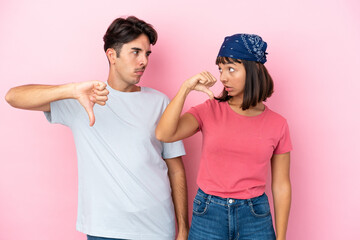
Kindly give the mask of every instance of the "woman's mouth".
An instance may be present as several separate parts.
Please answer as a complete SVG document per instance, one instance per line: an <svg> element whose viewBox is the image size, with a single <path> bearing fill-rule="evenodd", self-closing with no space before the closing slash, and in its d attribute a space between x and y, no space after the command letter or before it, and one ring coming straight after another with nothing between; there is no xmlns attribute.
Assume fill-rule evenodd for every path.
<svg viewBox="0 0 360 240"><path fill-rule="evenodd" d="M228 92L232 91L232 88L230 87L225 86L225 90Z"/></svg>

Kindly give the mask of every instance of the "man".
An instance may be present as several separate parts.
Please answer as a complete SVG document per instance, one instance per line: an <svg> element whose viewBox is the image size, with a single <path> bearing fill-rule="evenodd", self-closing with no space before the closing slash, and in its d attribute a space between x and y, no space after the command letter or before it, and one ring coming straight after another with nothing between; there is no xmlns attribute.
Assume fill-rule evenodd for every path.
<svg viewBox="0 0 360 240"><path fill-rule="evenodd" d="M26 85L10 89L6 96L7 102L15 108L44 111L47 118L51 123L59 123L70 127L73 133L77 150L78 163L79 189L77 229L88 235L88 239L140 239L169 240L175 238L174 205L178 224L178 239L187 239L188 230L186 178L181 158L185 153L181 142L167 144L156 140L154 131L158 121L169 101L167 97L158 91L137 85L148 63L151 47L157 41L157 34L152 25L133 17L115 19L108 29L104 37L104 47L110 67L107 83L95 81L67 84L57 86L41 85Z"/></svg>

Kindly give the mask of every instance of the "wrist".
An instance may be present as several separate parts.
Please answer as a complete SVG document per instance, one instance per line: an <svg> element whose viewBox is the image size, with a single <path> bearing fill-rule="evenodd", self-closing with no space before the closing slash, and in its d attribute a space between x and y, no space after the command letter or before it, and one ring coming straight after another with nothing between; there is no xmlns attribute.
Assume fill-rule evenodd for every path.
<svg viewBox="0 0 360 240"><path fill-rule="evenodd" d="M66 90L69 94L69 98L78 99L80 96L80 94L79 94L77 86L78 86L78 83L71 83L64 85L64 86Z"/></svg>
<svg viewBox="0 0 360 240"><path fill-rule="evenodd" d="M188 86L186 82L184 82L181 87L179 91L179 93L182 93L180 94L185 95L185 97L190 93L192 89Z"/></svg>
<svg viewBox="0 0 360 240"><path fill-rule="evenodd" d="M72 98L76 98L75 95L75 83L69 83L71 84L66 84L54 86L51 86L52 91L51 94L56 98L53 100L67 99Z"/></svg>
<svg viewBox="0 0 360 240"><path fill-rule="evenodd" d="M188 229L182 228L184 229L178 229L178 237L185 237L187 239L189 233L189 229Z"/></svg>
<svg viewBox="0 0 360 240"><path fill-rule="evenodd" d="M276 240L286 240L286 237L285 236L281 236L277 235L276 238Z"/></svg>
<svg viewBox="0 0 360 240"><path fill-rule="evenodd" d="M188 234L189 230L189 224L184 221L186 220L182 221L179 223L178 224L178 231L179 235L180 233L184 234Z"/></svg>

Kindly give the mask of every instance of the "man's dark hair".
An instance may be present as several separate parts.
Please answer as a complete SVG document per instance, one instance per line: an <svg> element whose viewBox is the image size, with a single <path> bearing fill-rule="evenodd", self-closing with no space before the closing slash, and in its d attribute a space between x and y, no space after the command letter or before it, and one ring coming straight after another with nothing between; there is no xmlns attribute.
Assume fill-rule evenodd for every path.
<svg viewBox="0 0 360 240"><path fill-rule="evenodd" d="M236 62L244 65L246 73L245 87L244 89L243 102L241 106L242 110L246 110L251 107L255 107L259 102L264 101L272 95L273 91L274 84L272 79L266 68L263 64L259 62L243 60L226 57L217 57L216 62L217 65L221 64L234 63ZM228 94L224 87L221 95L215 99L221 102L227 101L232 98Z"/></svg>
<svg viewBox="0 0 360 240"><path fill-rule="evenodd" d="M104 42L104 47L105 53L108 48L113 48L116 52L118 58L120 53L122 45L127 43L137 38L142 34L144 34L148 37L150 44L155 45L157 38L157 33L153 26L149 24L144 21L139 19L134 16L130 16L126 18L118 18L114 20L108 28L103 38Z"/></svg>

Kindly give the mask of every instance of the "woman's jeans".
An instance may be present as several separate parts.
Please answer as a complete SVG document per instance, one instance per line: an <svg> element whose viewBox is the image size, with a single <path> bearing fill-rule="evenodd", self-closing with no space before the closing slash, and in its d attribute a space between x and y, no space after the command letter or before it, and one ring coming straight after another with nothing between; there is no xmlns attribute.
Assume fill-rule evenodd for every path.
<svg viewBox="0 0 360 240"><path fill-rule="evenodd" d="M204 193L201 189L199 189L193 203L193 210L192 221L188 239L191 240L275 240L275 234L272 221L268 199L265 193L261 196L249 199L240 199L222 198Z"/></svg>

